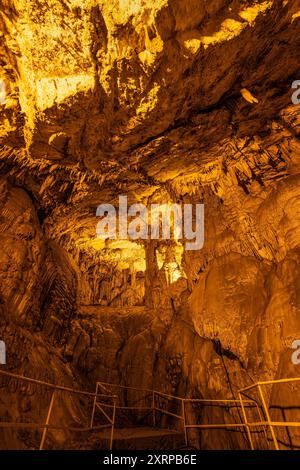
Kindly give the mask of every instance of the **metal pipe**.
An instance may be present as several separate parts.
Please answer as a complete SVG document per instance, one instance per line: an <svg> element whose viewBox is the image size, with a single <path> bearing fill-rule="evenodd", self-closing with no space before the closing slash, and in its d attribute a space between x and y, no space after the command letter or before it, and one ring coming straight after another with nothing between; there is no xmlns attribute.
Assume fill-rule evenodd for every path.
<svg viewBox="0 0 300 470"><path fill-rule="evenodd" d="M96 385L96 390L93 402L93 407L91 419L90 424L90 428L92 428L94 419L96 403L97 399L98 386L98 382Z"/></svg>
<svg viewBox="0 0 300 470"><path fill-rule="evenodd" d="M182 408L183 424L185 440L185 444L187 447L188 443L188 436L187 432L186 417L185 401L186 400L182 399Z"/></svg>
<svg viewBox="0 0 300 470"><path fill-rule="evenodd" d="M244 424L237 424L239 423L233 424L229 423L227 424L223 423L219 424L218 423L214 424L206 424L200 425L192 424L186 425L186 428L204 428L202 429L211 428L237 428L243 427L247 426Z"/></svg>
<svg viewBox="0 0 300 470"><path fill-rule="evenodd" d="M287 378L285 379L279 379L268 381L260 381L250 385L251 386L249 386L239 390L242 392L244 392L246 391L254 388L260 385L268 385L284 383L288 383L298 381L300 381L300 378Z"/></svg>
<svg viewBox="0 0 300 470"><path fill-rule="evenodd" d="M262 413L258 404L256 402L256 405L258 412L260 420L261 421L263 421L263 418ZM263 426L263 430L266 440L267 445L269 446L269 442L267 433L266 428L267 427Z"/></svg>
<svg viewBox="0 0 300 470"><path fill-rule="evenodd" d="M20 380L39 385L44 386L51 389L65 391L70 393L82 395L87 396L95 396L95 394L91 392L83 391L78 390L62 386L49 383L35 379L30 378L11 373L1 370L0 371L0 375L8 376L9 377L17 379L15 380ZM112 395L98 394L98 396L107 397L113 398L116 395Z"/></svg>
<svg viewBox="0 0 300 470"><path fill-rule="evenodd" d="M254 450L254 447L250 430L249 425L248 427L248 422L246 412L245 410L243 401L241 393L239 391L238 395L239 397L242 410L243 417L246 428L248 438L251 449L252 450Z"/></svg>
<svg viewBox="0 0 300 470"><path fill-rule="evenodd" d="M160 412L167 415L177 418L181 420L184 418L180 415L177 415L173 413L167 411L160 408L156 408L156 411Z"/></svg>
<svg viewBox="0 0 300 470"><path fill-rule="evenodd" d="M45 424L46 426L49 425L50 420L53 406L54 401L55 391L53 391L50 402L47 415ZM44 427L41 441L40 445L39 450L43 450L44 445L46 437L47 431L47 427Z"/></svg>
<svg viewBox="0 0 300 470"><path fill-rule="evenodd" d="M116 398L114 401L114 405L112 421L111 433L110 440L110 450L112 450L113 446L114 433L115 425L116 408Z"/></svg>
<svg viewBox="0 0 300 470"><path fill-rule="evenodd" d="M92 427L94 428L86 427L79 427L65 426L53 425L49 424L47 425L44 423L34 423L4 422L0 422L0 428L14 428L19 429L17 428L32 429L40 429L47 428L48 431L49 429L56 430L62 430L78 432L83 432L94 431L110 427L110 424L100 425Z"/></svg>
<svg viewBox="0 0 300 470"><path fill-rule="evenodd" d="M96 405L99 410L100 410L110 423L111 425L112 423L112 418L110 418L110 417L102 408L99 404L99 403L96 402ZM114 409L115 411L115 407L114 405Z"/></svg>
<svg viewBox="0 0 300 470"><path fill-rule="evenodd" d="M274 442L275 448L277 450L279 450L279 448L277 440L272 424L269 412L265 399L264 395L261 388L260 384L258 384L258 389L261 399L268 425Z"/></svg>
<svg viewBox="0 0 300 470"><path fill-rule="evenodd" d="M156 426L156 413L155 396L155 391L153 391L152 396L152 410L153 424L154 429Z"/></svg>
<svg viewBox="0 0 300 470"><path fill-rule="evenodd" d="M224 403L228 404L229 403L236 404L240 404L240 401L238 400L228 399L221 400L223 399L195 399L185 398L186 403L187 402L191 402L209 403L220 403L220 404ZM255 401L253 400L244 400L244 404L255 404Z"/></svg>

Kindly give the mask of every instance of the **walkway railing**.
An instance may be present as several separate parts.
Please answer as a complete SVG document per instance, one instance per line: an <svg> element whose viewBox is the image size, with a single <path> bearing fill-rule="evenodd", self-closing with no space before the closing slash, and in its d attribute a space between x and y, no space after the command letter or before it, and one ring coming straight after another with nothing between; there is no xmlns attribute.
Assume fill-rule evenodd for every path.
<svg viewBox="0 0 300 470"><path fill-rule="evenodd" d="M107 424L93 427L94 414L89 427L58 426L50 424L52 414L56 396L60 392L67 393L83 397L93 398L95 404L99 397L103 401L104 399L112 401L112 406L115 414L116 396L100 393L99 392L93 393L72 388L56 385L39 380L26 377L0 370L0 376L4 376L16 380L41 386L52 391L50 402L47 413L46 418L44 423L34 423L6 422L0 421L0 428L11 428L34 429L42 429L43 431L39 447L39 450L43 450L45 443L48 430L61 430L73 432L88 432L98 430L109 427L111 427L111 433L110 448L112 448L113 433L114 425L114 419L111 419L103 410L103 415L107 421ZM97 402L98 409L101 411L101 403Z"/></svg>
<svg viewBox="0 0 300 470"><path fill-rule="evenodd" d="M183 398L155 390L131 387L103 382L97 382L95 393L88 392L49 383L0 370L0 375L13 379L42 386L52 391L51 397L45 421L44 423L28 423L0 422L0 428L43 429L39 450L44 448L48 430L63 430L73 432L87 432L110 427L109 448L113 449L114 435L117 419L116 414L119 410L128 411L147 411L152 417L152 427L158 427L157 414L164 415L179 421L180 428L184 434L185 444L189 445L189 429L213 429L236 430L242 432L246 437L251 449L255 449L253 437L258 431L263 434L268 445L270 444L269 433L275 449L280 450L278 440L275 429L279 427L300 427L300 422L294 421L271 421L270 410L263 388L270 385L300 382L300 378L295 378L258 382L238 391L238 399L203 399ZM92 415L88 427L57 426L50 423L56 397L59 392L68 393L93 399ZM211 406L224 408L228 411L233 408L238 411L237 416L229 415L237 422L203 423L190 423L188 417L197 413L187 413L187 405L197 407ZM107 424L94 426L95 416L98 411L105 420ZM260 420L252 422L249 418L249 409L255 409ZM254 390L258 391L258 400L248 395Z"/></svg>
<svg viewBox="0 0 300 470"><path fill-rule="evenodd" d="M152 423L153 427L157 427L157 414L159 413L178 420L181 424L181 428L184 434L186 447L190 444L188 434L191 429L238 429L241 431L249 429L246 423L242 419L240 423L220 423L200 424L188 422L186 409L188 403L198 404L205 406L226 407L227 409L232 407L244 409L248 407L256 408L261 417L259 405L253 400L243 400L243 406L239 400L196 399L188 398L184 398L158 391L144 388L138 388L103 382L98 382L96 391L100 387L105 393L116 393L118 397L118 403L115 410L147 410L152 412ZM141 398L134 400L143 403L147 398L151 397L151 406L146 406L137 405L133 406L120 405L124 401L123 394L131 391L146 394ZM250 447L254 449L250 436L250 432L247 432ZM163 407L161 402L172 404L172 407ZM176 408L176 402L179 407L177 412L172 408Z"/></svg>
<svg viewBox="0 0 300 470"><path fill-rule="evenodd" d="M191 423L187 423L186 426L187 430L192 429L201 429L205 430L220 429L229 430L233 431L236 430L241 432L246 431L246 437L248 441L249 447L253 450L254 448L251 433L247 423L245 420L245 415L244 413L245 409L255 409L261 417L261 413L259 405L255 400L244 400L242 404L240 400L232 399L190 399L188 398L184 400L185 404L185 408L188 403L201 405L203 407L207 406L211 406L225 409L228 411L232 409L237 411L237 417L236 422L207 423L201 424ZM241 409L242 414L238 413Z"/></svg>
<svg viewBox="0 0 300 470"><path fill-rule="evenodd" d="M144 393L152 396L151 406L147 407L137 406L127 406L118 404L116 409L147 410L152 412L153 420L153 426L156 427L157 423L156 415L159 413L176 419L181 422L181 428L184 433L186 446L189 442L188 434L191 429L213 430L211 429L239 430L245 433L248 443L250 449L261 448L261 441L255 446L254 435L263 435L268 447L270 446L270 440L267 433L269 428L275 449L279 450L278 440L275 433L274 428L279 427L300 427L300 422L272 421L270 415L265 396L262 390L263 386L296 382L300 382L300 378L289 378L262 382L258 382L242 389L238 390L238 399L202 399L184 398L149 389L145 389L130 387L102 382L97 383L106 393L113 390L118 396L118 403L120 403L120 395L116 390L143 392ZM204 423L200 424L194 423L190 423L187 418L187 404L198 404L202 406L211 406L225 408L235 408L239 412L235 423L228 422ZM160 405L161 398L165 401L172 403L178 402L179 412L165 408ZM254 410L259 419L258 421L250 421L249 416L249 410ZM258 399L250 396L248 392L256 387L259 391L259 395Z"/></svg>
<svg viewBox="0 0 300 470"><path fill-rule="evenodd" d="M266 431L269 430L271 437L275 450L280 450L278 439L275 429L278 428L300 427L300 421L274 421L271 419L270 410L271 406L267 404L267 399L264 390L267 386L272 385L280 385L292 383L300 383L300 378L289 378L285 379L281 379L268 381L261 381L239 390L239 395L242 406L244 402L244 397L249 398L249 392L257 390L262 407L263 414L265 419L262 419L258 422L249 422L246 413L244 409L244 418L248 429L254 426L258 426L264 428L266 439L269 445L269 439ZM299 404L296 408L300 411L300 400ZM281 405L280 408L285 409ZM300 398L300 392L299 395Z"/></svg>

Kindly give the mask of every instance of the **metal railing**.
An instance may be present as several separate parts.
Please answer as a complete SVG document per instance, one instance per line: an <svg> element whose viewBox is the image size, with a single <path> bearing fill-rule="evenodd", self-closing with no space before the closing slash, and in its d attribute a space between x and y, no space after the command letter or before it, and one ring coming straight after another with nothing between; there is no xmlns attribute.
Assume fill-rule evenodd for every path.
<svg viewBox="0 0 300 470"><path fill-rule="evenodd" d="M135 403L134 406L123 405L121 404L124 400L121 394L119 393L117 401L116 410L141 411L149 411L152 415L152 425L155 429L157 426L157 422L156 418L157 412L167 416L175 418L183 423L183 430L185 437L185 443L188 444L187 439L187 433L185 423L185 411L184 404L185 398L175 396L151 389L143 388L139 388L104 382L100 382L97 382L96 390L100 388L107 393L111 392L113 390L117 390L123 392L131 391L139 394L143 394L141 398L135 399ZM159 403L159 398L171 401L177 401L180 403L181 413L178 414L161 407ZM144 407L144 405L148 398L150 405ZM140 402L144 404L142 405L136 405ZM108 404L107 407L111 407Z"/></svg>
<svg viewBox="0 0 300 470"><path fill-rule="evenodd" d="M106 395L100 394L99 396L98 389L100 388L100 384L98 382L96 385L96 389L94 398L92 414L91 418L90 427L92 430L96 409L97 409L104 415L110 424L111 426L109 449L112 450L114 437L115 423L116 416L117 396L115 395ZM103 396L107 397L113 397L113 405L102 402L99 403L97 400L100 395L103 399ZM107 412L103 409L106 407L112 408L112 416L109 416L108 412Z"/></svg>
<svg viewBox="0 0 300 470"><path fill-rule="evenodd" d="M152 402L150 407L132 406L117 405L117 409L128 409L135 410L142 409L152 411L153 420L152 418L153 427L157 426L156 414L160 413L178 420L182 423L182 430L184 434L186 446L189 442L188 433L190 429L214 429L237 430L245 432L250 449L255 451L255 447L253 438L255 434L262 434L269 446L269 441L266 429L270 430L275 449L279 450L278 440L277 440L274 429L276 427L300 427L300 422L285 422L271 421L269 410L265 397L262 390L262 386L280 384L292 382L300 382L300 378L292 378L290 379L282 379L262 382L258 382L242 389L238 390L238 399L201 399L185 398L149 389L144 389L103 382L97 382L106 393L110 389L130 390L141 392L152 395ZM204 423L201 424L188 422L187 417L186 408L188 403L198 404L205 406L210 406L230 408L235 408L241 411L238 415L238 419L233 423L228 422ZM159 398L161 398L172 403L176 400L180 405L180 412L176 413L159 405ZM259 399L248 396L246 392L256 387L259 391ZM258 421L249 421L249 409L255 410L259 419Z"/></svg>
<svg viewBox="0 0 300 470"><path fill-rule="evenodd" d="M145 396L152 396L151 405L147 407L137 406L127 406L118 404L115 409L126 410L148 410L152 412L152 424L154 428L157 427L157 422L156 417L157 413L176 419L182 423L181 427L184 434L185 444L187 447L189 444L188 433L190 429L216 429L220 428L225 429L245 429L249 440L249 446L253 449L253 444L250 436L250 432L247 423L242 421L241 423L221 423L205 424L189 423L187 419L186 407L188 403L197 403L202 405L225 406L227 408L232 406L239 407L243 410L248 407L255 407L261 417L261 414L259 406L255 400L244 400L242 404L240 400L208 399L199 399L185 398L150 389L132 387L104 382L98 382L97 384L101 389L107 393L115 389L120 390L140 392L145 393ZM161 399L171 403L178 402L181 411L177 413L168 409L162 407L160 404ZM122 400L118 397L119 402Z"/></svg>
<svg viewBox="0 0 300 470"><path fill-rule="evenodd" d="M242 409L242 417L238 412L238 418L241 422L229 423L203 423L205 424L187 423L185 425L187 430L192 429L216 429L235 430L246 431L249 445L252 450L254 449L251 433L247 422L245 418L245 408L255 408L261 417L261 412L258 403L252 399L242 401L234 399L198 399L186 398L184 401L185 408L187 403L198 404L205 406L213 406L227 409L229 411L231 408L236 409Z"/></svg>
<svg viewBox="0 0 300 470"><path fill-rule="evenodd" d="M244 418L248 428L249 429L254 426L262 427L264 428L267 442L269 443L268 437L265 430L269 430L271 437L275 450L280 450L278 439L276 435L275 428L279 428L300 427L300 421L272 421L270 413L270 405L271 404L267 405L266 397L264 393L263 388L269 385L279 385L298 382L300 383L300 378L289 378L285 379L282 379L266 381L261 381L239 390L239 397L242 405L245 402L243 396L249 398L249 392L253 390L257 390L262 407L263 412L265 419L261 419L260 422L248 422L246 414L244 410ZM299 411L300 409L300 403L299 405Z"/></svg>
<svg viewBox="0 0 300 470"><path fill-rule="evenodd" d="M63 430L73 432L85 432L98 430L111 427L111 433L110 448L112 448L112 444L114 424L114 420L109 417L101 408L101 403L97 402L97 398L112 400L113 403L114 415L115 413L116 396L100 393L93 393L63 386L57 385L43 381L22 376L1 370L0 371L0 376L4 376L14 380L34 384L52 390L50 402L47 412L45 423L24 423L6 422L0 421L0 428L7 428L42 429L43 431L39 447L39 450L43 450L44 448L48 430ZM95 406L93 406L93 414L90 425L89 427L79 427L51 425L50 422L54 405L56 395L58 392L62 392L85 397L92 398L97 405L98 409L102 412L108 423L100 426L93 427L93 423L95 411Z"/></svg>
<svg viewBox="0 0 300 470"><path fill-rule="evenodd" d="M113 448L114 436L116 425L116 414L118 410L137 411L149 411L152 415L152 424L153 428L158 428L157 413L179 420L181 429L184 434L185 444L189 445L189 438L188 433L190 429L213 429L238 430L246 435L250 448L254 450L253 434L259 429L263 434L269 446L269 440L267 431L269 431L275 449L280 450L277 437L274 428L283 427L300 427L300 422L280 421L272 421L266 398L263 392L263 386L296 382L300 382L300 378L282 379L255 383L238 391L238 399L203 399L185 398L150 389L132 387L104 382L97 382L95 393L79 390L29 378L0 370L0 375L13 379L38 385L52 390L50 402L44 423L26 423L0 422L0 428L43 429L39 450L44 448L48 430L63 430L73 432L84 432L110 428L109 443L109 449ZM92 414L88 427L57 426L50 423L56 396L58 392L68 393L93 398ZM192 405L224 407L228 410L232 408L239 410L236 422L207 423L190 423L187 417L187 404ZM98 410L105 419L107 424L94 426L95 415ZM250 421L248 412L251 408L256 410L260 421ZM132 391L135 398L133 403L123 404L125 395L128 402L128 396ZM255 388L258 392L259 396L258 400L248 395ZM173 411L178 406L180 411ZM162 402L168 406L163 407ZM140 398L135 397L142 394Z"/></svg>

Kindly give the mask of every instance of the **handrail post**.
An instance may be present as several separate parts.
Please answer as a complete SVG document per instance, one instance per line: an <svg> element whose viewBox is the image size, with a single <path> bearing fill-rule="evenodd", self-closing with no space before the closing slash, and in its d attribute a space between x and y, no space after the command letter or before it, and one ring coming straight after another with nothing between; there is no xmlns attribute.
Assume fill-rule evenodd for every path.
<svg viewBox="0 0 300 470"><path fill-rule="evenodd" d="M111 451L113 447L114 433L115 426L116 408L116 403L117 399L115 396L114 401L113 411L112 424L111 430L110 443L110 449Z"/></svg>
<svg viewBox="0 0 300 470"><path fill-rule="evenodd" d="M188 443L187 429L186 424L186 414L185 403L185 399L183 399L181 400L182 404L182 410L183 424L184 428L185 444L187 447Z"/></svg>
<svg viewBox="0 0 300 470"><path fill-rule="evenodd" d="M51 397L50 404L48 410L47 416L46 418L45 427L43 428L43 432L41 441L40 445L39 450L43 450L44 445L46 437L47 431L47 427L49 424L51 416L54 401L55 391L56 390L54 390Z"/></svg>
<svg viewBox="0 0 300 470"><path fill-rule="evenodd" d="M94 396L93 407L92 414L90 424L90 428L94 427L93 426L94 417L95 413L95 409L97 401L98 385L98 381L96 384L95 398Z"/></svg>
<svg viewBox="0 0 300 470"><path fill-rule="evenodd" d="M276 450L280 450L279 447L278 443L274 430L267 405L265 399L264 395L261 388L261 386L258 382L258 385L257 385L261 399L264 410L267 420L268 425L270 429L271 434L273 439L275 448Z"/></svg>
<svg viewBox="0 0 300 470"><path fill-rule="evenodd" d="M156 415L155 398L155 392L153 389L152 396L152 410L153 424L154 429L156 426Z"/></svg>
<svg viewBox="0 0 300 470"><path fill-rule="evenodd" d="M255 402L255 403L258 413L260 421L263 422L264 420L264 418L261 412L260 407L258 404L258 403ZM263 426L263 431L266 439L266 443L268 447L270 447L267 434L266 428L267 427Z"/></svg>
<svg viewBox="0 0 300 470"><path fill-rule="evenodd" d="M240 392L238 392L238 394L242 410L242 413L244 421L243 423L246 427L246 429L251 450L254 450L254 447L252 439L251 432L247 418L242 396Z"/></svg>

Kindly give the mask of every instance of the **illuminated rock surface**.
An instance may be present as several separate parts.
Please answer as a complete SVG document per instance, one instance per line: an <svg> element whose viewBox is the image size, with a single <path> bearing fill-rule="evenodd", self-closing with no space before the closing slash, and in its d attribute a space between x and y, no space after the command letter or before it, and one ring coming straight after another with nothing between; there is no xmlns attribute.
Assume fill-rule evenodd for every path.
<svg viewBox="0 0 300 470"><path fill-rule="evenodd" d="M300 1L109 0L2 0L0 15L0 241L0 337L7 343L7 370L44 380L93 390L97 379L139 387L155 388L175 395L211 398L232 398L238 389L258 380L299 376L300 366L292 364L292 342L300 338L300 188L299 159L300 105L292 105L292 82L300 78L299 55L300 33ZM117 203L118 194L127 195L130 203L205 203L205 244L200 252L185 251L159 242L100 241L96 239L96 207L102 203ZM19 401L13 383L2 380L0 414L12 420L35 420L45 413L50 398L37 388L23 389ZM200 443L201 448L245 448L244 437L220 431L204 431ZM3 448L29 448L35 445L34 432L0 431ZM55 418L78 423L85 410L76 401L65 401ZM295 394L274 387L270 400L300 407ZM168 282L163 267L172 259L177 266ZM223 419L206 411L201 414L201 422ZM51 444L64 447L65 436L58 433ZM295 429L293 436L294 446L300 442Z"/></svg>

